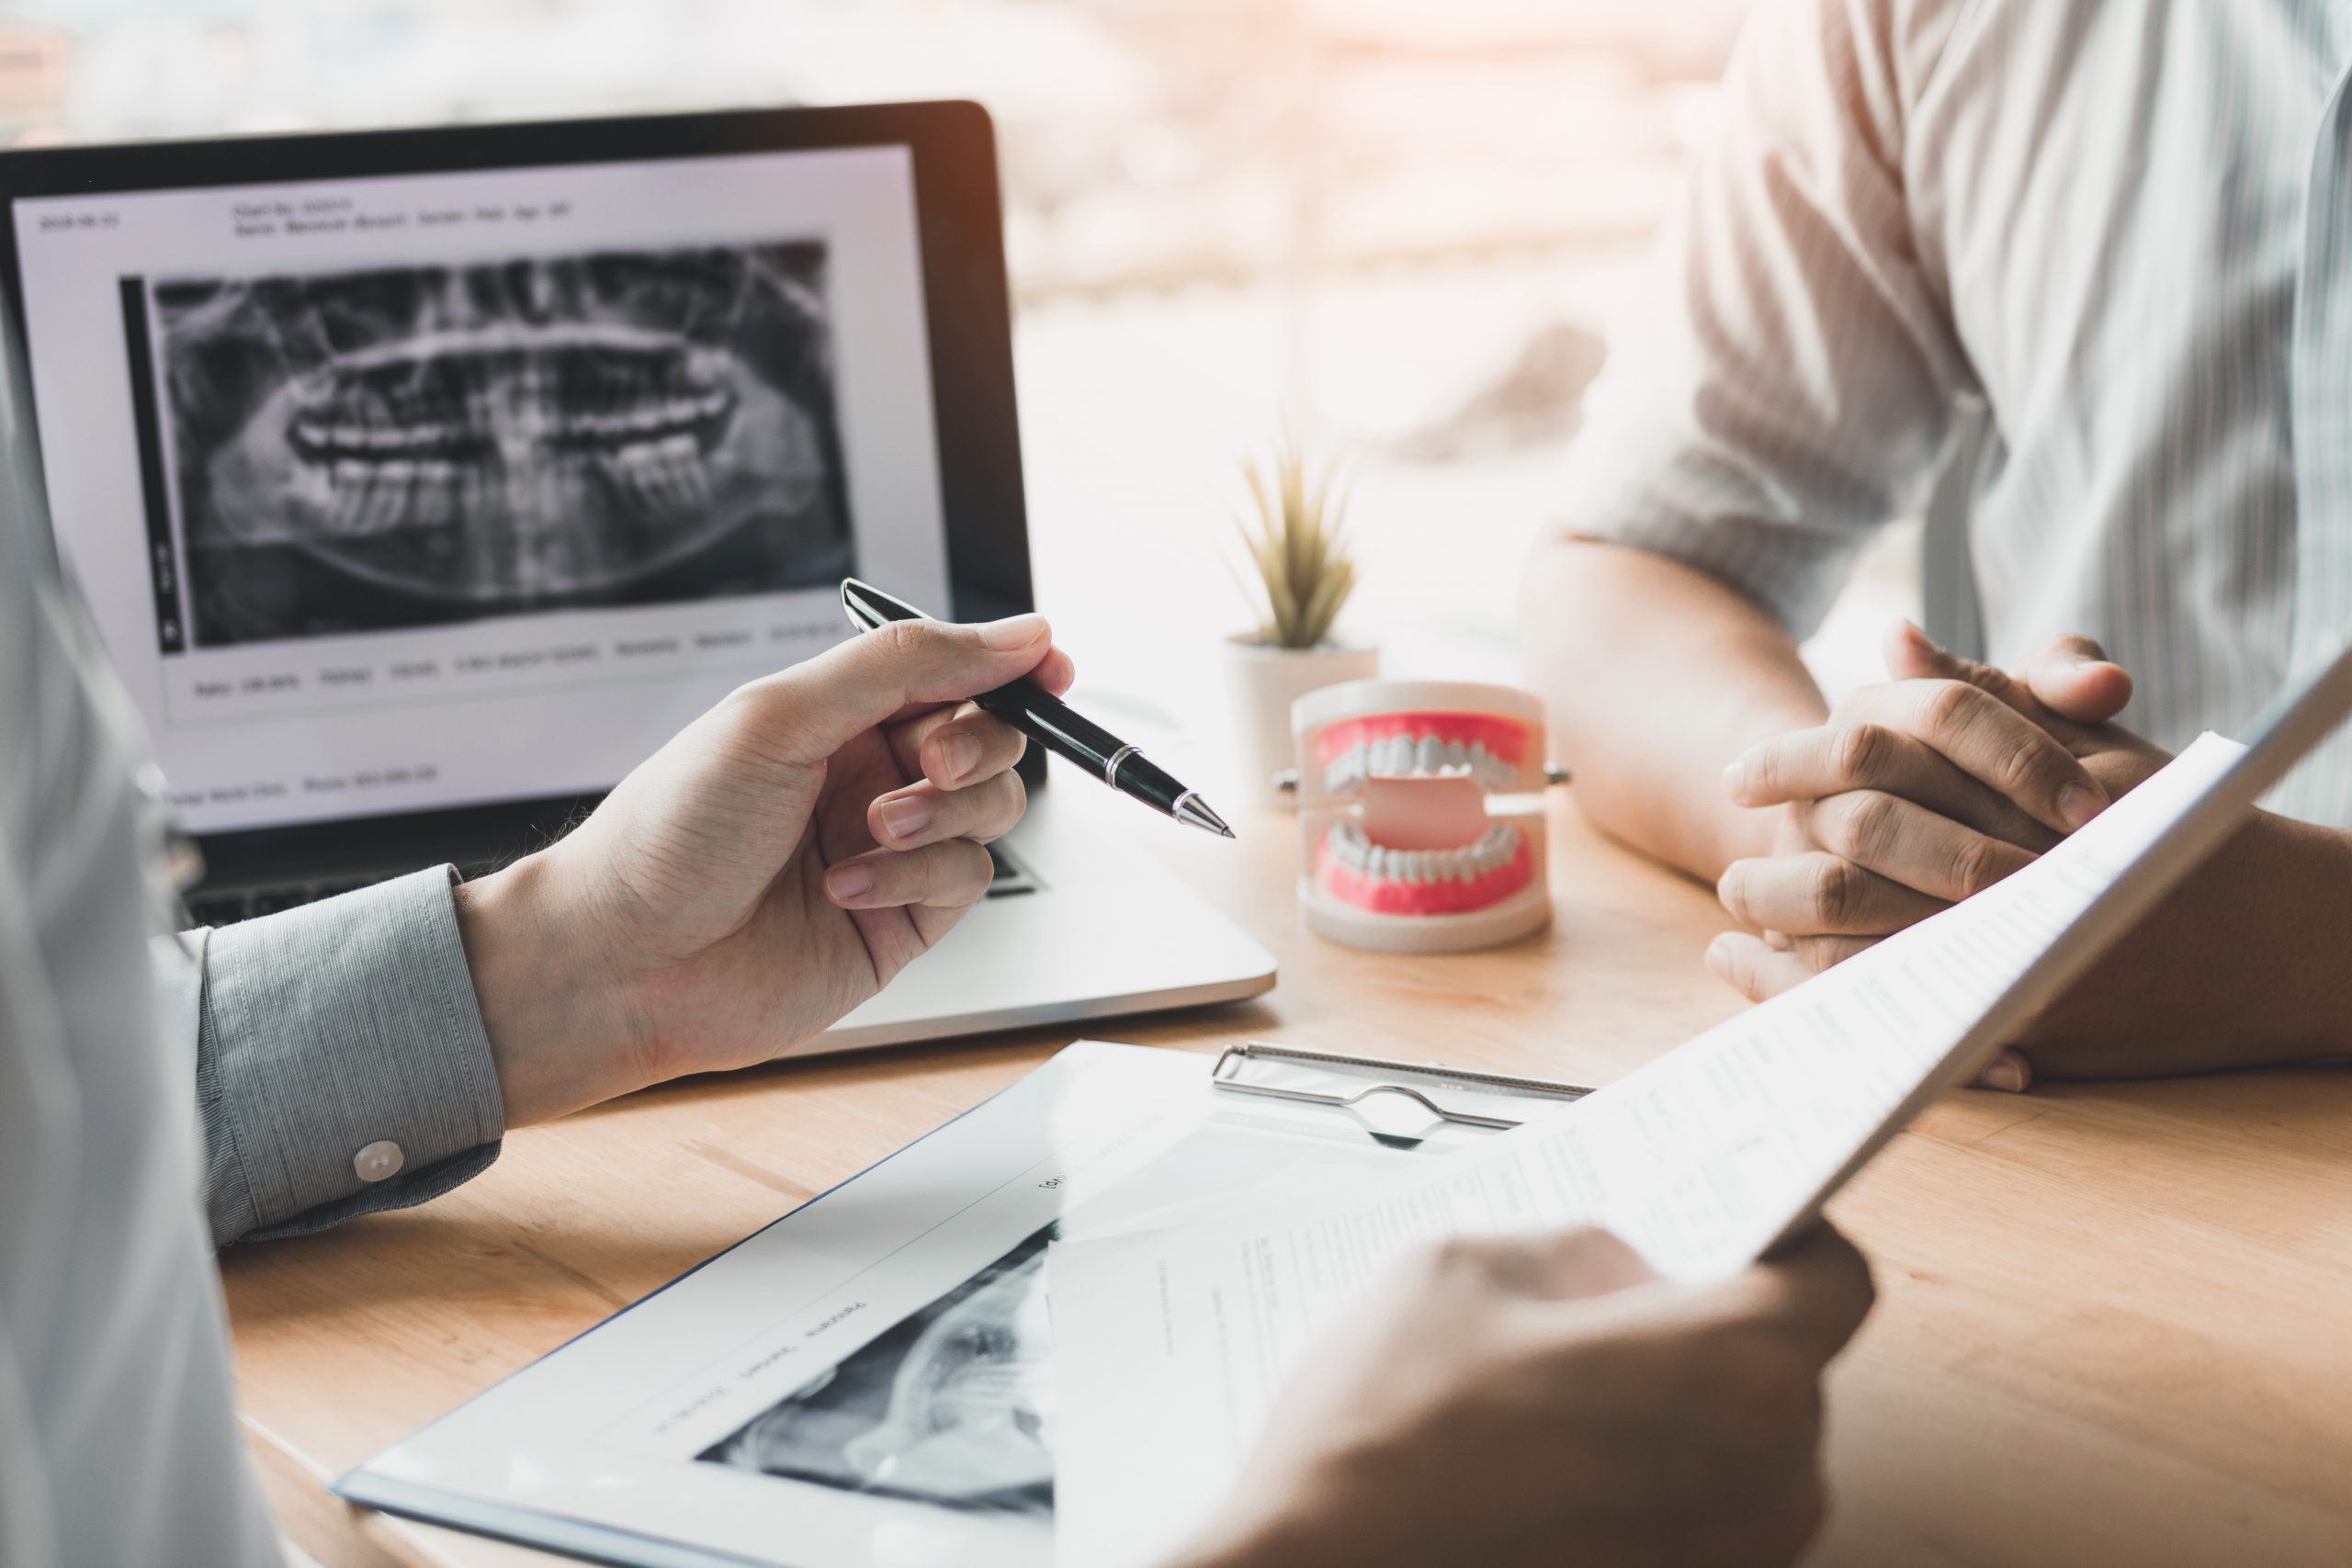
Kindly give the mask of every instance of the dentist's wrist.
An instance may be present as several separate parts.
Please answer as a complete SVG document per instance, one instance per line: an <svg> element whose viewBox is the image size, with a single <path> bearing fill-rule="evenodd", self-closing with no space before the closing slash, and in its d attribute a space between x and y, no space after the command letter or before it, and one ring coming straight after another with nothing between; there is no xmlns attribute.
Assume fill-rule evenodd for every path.
<svg viewBox="0 0 2352 1568"><path fill-rule="evenodd" d="M544 851L455 889L458 922L510 1127L547 1121L653 1082L628 987L605 951L593 910L556 856Z"/></svg>

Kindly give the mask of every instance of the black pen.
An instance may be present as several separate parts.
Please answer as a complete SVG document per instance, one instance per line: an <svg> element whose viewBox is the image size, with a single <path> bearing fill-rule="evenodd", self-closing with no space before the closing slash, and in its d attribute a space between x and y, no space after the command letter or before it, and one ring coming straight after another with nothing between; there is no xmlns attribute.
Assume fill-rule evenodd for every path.
<svg viewBox="0 0 2352 1568"><path fill-rule="evenodd" d="M1177 820L1230 839L1233 831L1198 795L1142 756L1140 750L1080 714L1024 677L974 697L976 705L1122 793ZM866 632L889 622L925 619L922 612L854 578L843 580L841 591L843 608L853 625Z"/></svg>

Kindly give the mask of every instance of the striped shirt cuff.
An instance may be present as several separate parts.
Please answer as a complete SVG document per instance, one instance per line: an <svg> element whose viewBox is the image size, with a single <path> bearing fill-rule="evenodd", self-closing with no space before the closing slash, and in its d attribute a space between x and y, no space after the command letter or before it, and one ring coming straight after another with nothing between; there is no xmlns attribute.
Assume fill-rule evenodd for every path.
<svg viewBox="0 0 2352 1568"><path fill-rule="evenodd" d="M1663 507L1629 504L1562 525L1563 533L1642 550L1686 565L1721 582L1762 609L1799 641L1816 631L1840 590L1867 536L1833 536L1762 520L1731 515L1697 516Z"/></svg>
<svg viewBox="0 0 2352 1568"><path fill-rule="evenodd" d="M453 870L445 866L208 933L199 1020L198 1088L207 1135L209 1217L217 1243L310 1233L368 1212L415 1205L469 1179L494 1160L503 1128L503 1102L456 919Z"/></svg>

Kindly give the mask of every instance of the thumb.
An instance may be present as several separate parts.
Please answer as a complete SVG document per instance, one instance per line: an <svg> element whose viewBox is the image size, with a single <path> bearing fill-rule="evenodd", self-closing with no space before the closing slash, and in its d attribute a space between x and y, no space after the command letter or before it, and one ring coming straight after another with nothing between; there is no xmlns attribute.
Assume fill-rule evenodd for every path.
<svg viewBox="0 0 2352 1568"><path fill-rule="evenodd" d="M2021 1093L2030 1087L2033 1077L2033 1063L2024 1053L2012 1046L2003 1049L1996 1057L1981 1071L1976 1080L1981 1087L2009 1093Z"/></svg>
<svg viewBox="0 0 2352 1568"><path fill-rule="evenodd" d="M1053 652L1049 625L1033 613L977 626L926 620L892 623L854 637L812 659L750 683L735 694L746 707L752 729L788 762L811 763L824 760L862 732L918 710L957 703L1030 673Z"/></svg>
<svg viewBox="0 0 2352 1568"><path fill-rule="evenodd" d="M1505 1243L1516 1248L1515 1283L1527 1293L1544 1300L1573 1301L1611 1293L1657 1279L1657 1274L1633 1247L1605 1229L1587 1226L1521 1237Z"/></svg>
<svg viewBox="0 0 2352 1568"><path fill-rule="evenodd" d="M1890 676L1894 680L1934 679L1955 680L1974 685L2013 705L2019 694L2018 684L2004 671L1951 652L1931 640L1922 629L1909 620L1900 620L1889 628L1883 649Z"/></svg>
<svg viewBox="0 0 2352 1568"><path fill-rule="evenodd" d="M2082 724L2098 724L2114 718L2130 701L2134 684L2129 672L2109 660L2099 644L2087 637L2065 636L2052 640L2028 659L2018 670L2018 678L2039 702L2063 716Z"/></svg>
<svg viewBox="0 0 2352 1568"><path fill-rule="evenodd" d="M1860 1325L1876 1300L1869 1262L1834 1228L1825 1222L1749 1269L1717 1286L1742 1314L1772 1325L1795 1343L1804 1348L1817 1366L1833 1358Z"/></svg>

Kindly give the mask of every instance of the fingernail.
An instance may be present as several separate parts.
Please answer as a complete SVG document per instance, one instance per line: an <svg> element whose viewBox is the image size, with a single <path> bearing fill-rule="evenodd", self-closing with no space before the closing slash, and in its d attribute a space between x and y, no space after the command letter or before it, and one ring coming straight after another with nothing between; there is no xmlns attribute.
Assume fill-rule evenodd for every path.
<svg viewBox="0 0 2352 1568"><path fill-rule="evenodd" d="M977 765L979 748L976 739L965 734L952 733L939 737L938 755L944 784L960 783Z"/></svg>
<svg viewBox="0 0 2352 1568"><path fill-rule="evenodd" d="M1729 966L1729 942L1727 935L1720 935L1713 940L1705 951L1704 959L1709 969L1720 977L1724 976Z"/></svg>
<svg viewBox="0 0 2352 1568"><path fill-rule="evenodd" d="M875 884L874 874L869 866L861 863L853 862L830 869L825 877L828 895L837 902L845 902L861 897L871 891Z"/></svg>
<svg viewBox="0 0 2352 1568"><path fill-rule="evenodd" d="M1744 760L1736 760L1724 770L1720 779L1721 785L1726 795L1736 801L1743 795L1746 769Z"/></svg>
<svg viewBox="0 0 2352 1568"><path fill-rule="evenodd" d="M1032 645L1046 633L1047 624L1044 616L1032 613L981 625L978 628L981 640L986 647L999 650L1016 650Z"/></svg>
<svg viewBox="0 0 2352 1568"><path fill-rule="evenodd" d="M2014 1093L2022 1092L2025 1088L2024 1076L2016 1061L2005 1056L1991 1065L1982 1075L1982 1081L1988 1087L2000 1091Z"/></svg>
<svg viewBox="0 0 2352 1568"><path fill-rule="evenodd" d="M884 804L879 812L883 826L892 839L901 840L910 839L928 826L933 817L931 806L920 796L908 796Z"/></svg>
<svg viewBox="0 0 2352 1568"><path fill-rule="evenodd" d="M2068 784L2062 793L2057 803L2062 820L2070 830L2078 829L2098 815L2104 804L2098 795L2084 784Z"/></svg>

